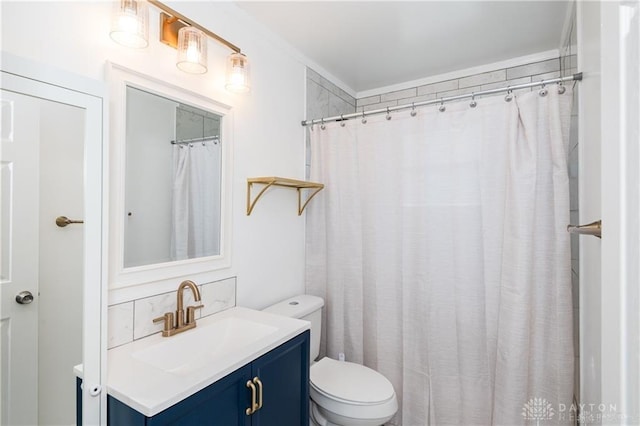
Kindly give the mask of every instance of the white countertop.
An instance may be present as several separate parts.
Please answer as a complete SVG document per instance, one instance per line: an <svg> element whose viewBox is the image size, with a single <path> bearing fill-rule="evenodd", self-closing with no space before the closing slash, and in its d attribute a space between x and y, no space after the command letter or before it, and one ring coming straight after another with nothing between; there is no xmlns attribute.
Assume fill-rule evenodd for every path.
<svg viewBox="0 0 640 426"><path fill-rule="evenodd" d="M310 322L240 307L237 307L197 320L198 327L184 332L173 337L162 337L160 333L144 338L108 351L108 367L107 390L109 394L148 417L153 416L197 392L310 328ZM223 356L216 356L212 361L189 372L180 374L165 371L139 360L133 354L186 333L191 333L209 324L234 315L277 328L272 333L249 344L231 351ZM181 348L186 352L190 348Z"/></svg>

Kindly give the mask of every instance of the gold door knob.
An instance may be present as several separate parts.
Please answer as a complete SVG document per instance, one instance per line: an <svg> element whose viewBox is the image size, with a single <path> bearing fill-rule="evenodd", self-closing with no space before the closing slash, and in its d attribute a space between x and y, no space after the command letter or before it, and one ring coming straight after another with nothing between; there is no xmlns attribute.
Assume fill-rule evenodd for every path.
<svg viewBox="0 0 640 426"><path fill-rule="evenodd" d="M74 220L70 219L65 216L61 216L57 217L55 222L58 227L66 227L67 225L74 224L84 224L83 220Z"/></svg>

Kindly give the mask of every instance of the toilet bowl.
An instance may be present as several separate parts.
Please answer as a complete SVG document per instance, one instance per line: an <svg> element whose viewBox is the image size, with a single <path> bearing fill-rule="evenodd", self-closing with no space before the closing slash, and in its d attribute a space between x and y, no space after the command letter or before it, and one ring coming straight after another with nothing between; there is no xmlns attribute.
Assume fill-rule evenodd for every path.
<svg viewBox="0 0 640 426"><path fill-rule="evenodd" d="M324 302L322 298L309 295L301 295L283 301L268 307L265 311L290 317L311 321L310 374L310 395L311 399L310 424L317 426L378 426L383 424L394 416L398 408L396 395L392 385L383 375L368 367L351 362L339 361L326 357L314 362L319 353L321 325L321 312Z"/></svg>

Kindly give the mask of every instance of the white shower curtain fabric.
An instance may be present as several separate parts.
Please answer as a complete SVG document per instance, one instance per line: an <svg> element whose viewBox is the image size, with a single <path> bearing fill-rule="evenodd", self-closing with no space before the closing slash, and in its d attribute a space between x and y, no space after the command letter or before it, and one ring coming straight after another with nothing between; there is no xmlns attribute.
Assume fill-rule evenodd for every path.
<svg viewBox="0 0 640 426"><path fill-rule="evenodd" d="M173 196L171 249L173 260L181 260L219 254L220 206L220 144L210 140L188 145L173 145Z"/></svg>
<svg viewBox="0 0 640 426"><path fill-rule="evenodd" d="M335 359L343 351L348 361L359 362L381 372L393 383L401 408L390 424L407 426L455 425L570 424L572 419L561 408L571 406L574 386L570 244L566 227L569 220L569 190L567 164L568 130L572 96L569 89L562 96L550 89L546 98L530 91L506 102L502 96L479 99L476 109L463 102L448 105L445 113L432 108L418 109L415 118L406 111L393 113L390 121L383 115L368 117L367 125L358 120L326 124L326 131L317 126L311 130L311 180L325 183L325 189L307 208L306 286L308 292L326 300L322 352ZM544 402L547 409L544 413L526 408Z"/></svg>

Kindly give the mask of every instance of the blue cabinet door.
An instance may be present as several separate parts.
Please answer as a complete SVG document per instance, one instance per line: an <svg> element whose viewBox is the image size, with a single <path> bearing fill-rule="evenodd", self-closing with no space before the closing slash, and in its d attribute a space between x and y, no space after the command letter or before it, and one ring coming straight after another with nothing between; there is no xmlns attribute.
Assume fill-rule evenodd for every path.
<svg viewBox="0 0 640 426"><path fill-rule="evenodd" d="M154 416L149 418L109 395L108 402L108 424L114 426L155 426L166 425L195 426L250 426L251 418L245 414L245 407L250 407L250 395L245 383L250 379L251 367L247 365L237 370L195 394Z"/></svg>
<svg viewBox="0 0 640 426"><path fill-rule="evenodd" d="M227 376L181 402L149 419L147 426L173 425L188 426L250 426L250 419L245 412L245 408L250 406L250 395L245 383L250 379L250 366L245 366Z"/></svg>
<svg viewBox="0 0 640 426"><path fill-rule="evenodd" d="M252 426L309 426L309 330L252 362L252 377L258 377L262 383L263 407L252 415Z"/></svg>

